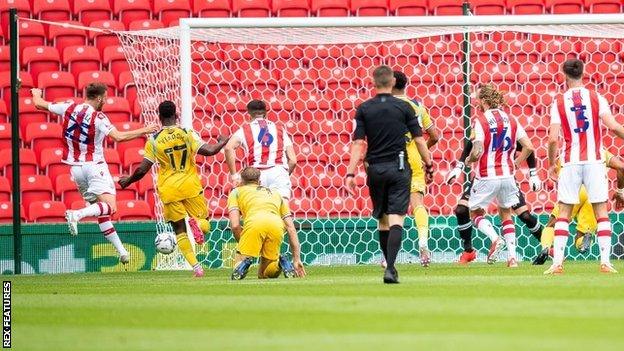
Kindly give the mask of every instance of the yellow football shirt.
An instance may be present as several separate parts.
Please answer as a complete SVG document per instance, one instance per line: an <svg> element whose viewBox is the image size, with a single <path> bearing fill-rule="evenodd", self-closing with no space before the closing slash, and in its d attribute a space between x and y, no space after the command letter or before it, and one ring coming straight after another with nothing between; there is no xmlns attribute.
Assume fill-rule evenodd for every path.
<svg viewBox="0 0 624 351"><path fill-rule="evenodd" d="M428 111L421 103L416 100L409 99L406 95L397 95L396 97L408 103L412 107L416 114L419 123L423 131L425 131L433 127L433 123L430 116ZM408 160L413 170L414 170L414 167L422 167L422 160L415 143L413 139L409 133L406 135L407 145L406 147L408 156Z"/></svg>
<svg viewBox="0 0 624 351"><path fill-rule="evenodd" d="M228 198L228 211L238 209L245 221L246 226L252 222L254 217L258 216L275 215L283 219L291 215L288 205L283 199L279 193L258 185L243 185L232 190Z"/></svg>
<svg viewBox="0 0 624 351"><path fill-rule="evenodd" d="M194 197L202 193L203 190L196 166L195 157L198 150L204 143L201 139L194 131L181 128L177 126L166 126L157 133L149 138L146 143L144 157L154 163L158 163L159 167L157 179L157 190L162 202L165 203L175 202Z"/></svg>

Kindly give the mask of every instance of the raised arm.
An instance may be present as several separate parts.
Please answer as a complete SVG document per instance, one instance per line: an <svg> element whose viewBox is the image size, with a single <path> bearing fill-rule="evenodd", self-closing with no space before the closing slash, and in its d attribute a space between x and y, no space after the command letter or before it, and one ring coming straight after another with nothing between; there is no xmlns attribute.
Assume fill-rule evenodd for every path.
<svg viewBox="0 0 624 351"><path fill-rule="evenodd" d="M31 91L33 103L36 108L41 110L45 110L48 111L49 109L50 102L47 101L43 99L42 94L43 94L41 89L37 88L32 88Z"/></svg>
<svg viewBox="0 0 624 351"><path fill-rule="evenodd" d="M226 162L230 175L230 179L236 187L240 181L240 175L238 175L236 168L236 156L235 152L237 148L241 146L242 142L240 138L234 133L225 146L224 150Z"/></svg>
<svg viewBox="0 0 624 351"><path fill-rule="evenodd" d="M292 216L289 216L283 219L286 229L288 236L289 244L292 254L293 260L293 264L298 277L304 277L306 274L303 264L301 260L300 248L300 244Z"/></svg>
<svg viewBox="0 0 624 351"><path fill-rule="evenodd" d="M289 175L290 174L292 174L297 165L297 156L292 145L291 145L285 148L287 158Z"/></svg>
<svg viewBox="0 0 624 351"><path fill-rule="evenodd" d="M624 126L620 125L616 120L614 116L609 112L607 112L600 115L606 127L617 135L619 138L624 139Z"/></svg>
<svg viewBox="0 0 624 351"><path fill-rule="evenodd" d="M206 143L201 146L197 151L198 154L204 156L212 156L216 154L225 146L229 139L229 137L221 136L220 135L217 139L217 143L215 144L210 144Z"/></svg>
<svg viewBox="0 0 624 351"><path fill-rule="evenodd" d="M144 158L140 165L135 170L132 175L125 177L121 177L118 182L122 189L126 188L133 183L142 179L150 170L153 164L150 160Z"/></svg>
<svg viewBox="0 0 624 351"><path fill-rule="evenodd" d="M116 142L120 142L132 140L136 139L145 135L153 133L158 130L158 125L149 125L144 127L133 130L125 131L120 131L113 127L110 131L108 135Z"/></svg>

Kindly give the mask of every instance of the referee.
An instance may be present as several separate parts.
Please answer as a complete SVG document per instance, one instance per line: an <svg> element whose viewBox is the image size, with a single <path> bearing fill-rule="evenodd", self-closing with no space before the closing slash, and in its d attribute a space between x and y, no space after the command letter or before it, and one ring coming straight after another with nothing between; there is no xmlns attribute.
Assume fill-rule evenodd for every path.
<svg viewBox="0 0 624 351"><path fill-rule="evenodd" d="M408 210L410 195L410 185L412 172L407 161L406 144L409 140L408 133L413 137L424 164L428 180L431 180L433 170L430 155L414 110L408 103L393 96L392 89L395 84L393 70L387 66L379 66L372 72L377 95L361 104L357 109L355 118L356 123L351 150L350 160L344 184L352 195L355 188L354 174L362 156L366 151L367 181L373 206L373 216L378 219L379 243L387 263L387 267L384 273L384 284L398 283L398 273L395 267L396 258L401 247L404 218ZM364 150L365 146L365 138L368 143L368 150Z"/></svg>

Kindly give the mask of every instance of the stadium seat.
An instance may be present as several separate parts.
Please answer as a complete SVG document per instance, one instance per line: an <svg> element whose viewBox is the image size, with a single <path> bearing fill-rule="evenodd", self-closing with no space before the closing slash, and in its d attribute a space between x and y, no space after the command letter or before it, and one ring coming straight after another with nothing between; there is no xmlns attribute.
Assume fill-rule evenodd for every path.
<svg viewBox="0 0 624 351"><path fill-rule="evenodd" d="M122 169L122 164L119 152L113 148L104 148L104 159L105 159L111 174L119 174Z"/></svg>
<svg viewBox="0 0 624 351"><path fill-rule="evenodd" d="M344 177L334 173L322 173L320 174L316 174L308 178L309 193L312 198L316 198L322 201L327 198L336 198L345 195L343 189Z"/></svg>
<svg viewBox="0 0 624 351"><path fill-rule="evenodd" d="M62 25L53 25L49 27L48 42L55 46L62 53L66 47L73 46L82 46L86 45L88 40L87 35L83 29L77 28L71 26L83 26L83 24L79 22L66 22Z"/></svg>
<svg viewBox="0 0 624 351"><path fill-rule="evenodd" d="M79 74L77 82L77 87L84 97L84 90L88 84L95 82L99 82L105 84L108 88L108 96L114 96L116 91L116 85L114 77L111 72L103 71L84 71Z"/></svg>
<svg viewBox="0 0 624 351"><path fill-rule="evenodd" d="M114 0L114 10L115 14L120 21L124 23L125 27L128 27L129 23L136 20L148 19L152 19L152 14L150 2L149 0Z"/></svg>
<svg viewBox="0 0 624 351"><path fill-rule="evenodd" d="M32 46L24 49L22 56L26 70L35 78L35 85L39 84L37 80L40 73L50 71L57 71L61 68L59 51L55 47L41 46Z"/></svg>
<svg viewBox="0 0 624 351"><path fill-rule="evenodd" d="M0 202L0 223L11 223L13 220L13 203L8 201L4 202ZM26 221L26 215L24 210L23 209L23 205L20 205L21 208L20 213L21 211L21 216L20 216L22 221Z"/></svg>
<svg viewBox="0 0 624 351"><path fill-rule="evenodd" d="M74 77L77 77L80 72L85 71L97 71L102 69L101 63L100 54L97 48L93 46L69 46L64 49L63 54L63 64Z"/></svg>
<svg viewBox="0 0 624 351"><path fill-rule="evenodd" d="M75 96L76 94L75 78L70 72L58 72L45 72L40 74L38 80L38 85L43 91L45 98L50 101L55 101L58 99L67 99Z"/></svg>
<svg viewBox="0 0 624 351"><path fill-rule="evenodd" d="M131 105L133 105L137 99L137 92L136 85L133 78L131 71L126 71L120 73L118 77L118 86L117 84L118 91L123 92L123 96L128 100Z"/></svg>
<svg viewBox="0 0 624 351"><path fill-rule="evenodd" d="M0 148L4 150L10 150L11 148L11 124L7 123L0 123Z"/></svg>
<svg viewBox="0 0 624 351"><path fill-rule="evenodd" d="M68 207L72 210L77 210L82 209L90 205L90 204L83 199L79 199L81 200L76 200L71 203ZM81 222L95 222L97 221L97 217L88 217L81 219L80 223Z"/></svg>
<svg viewBox="0 0 624 351"><path fill-rule="evenodd" d="M313 167L317 165L325 166L327 164L328 160L327 156L324 154L322 146L319 144L302 144L298 145L294 145L295 152L298 157L297 158L298 165L308 164Z"/></svg>
<svg viewBox="0 0 624 351"><path fill-rule="evenodd" d="M111 5L109 0L74 0L73 13L78 20L86 26L89 26L93 21L111 20L113 15Z"/></svg>
<svg viewBox="0 0 624 351"><path fill-rule="evenodd" d="M310 198L296 198L290 201L291 211L295 217L299 218L308 217L308 216L312 217L316 215L320 206L318 199Z"/></svg>
<svg viewBox="0 0 624 351"><path fill-rule="evenodd" d="M35 123L27 125L25 135L24 140L26 144L30 145L36 154L40 154L42 149L56 147L64 147L64 141L62 138L63 128L60 124L54 123Z"/></svg>
<svg viewBox="0 0 624 351"><path fill-rule="evenodd" d="M226 70L214 70L210 72L201 71L197 75L193 75L193 79L197 80L194 84L200 83L207 93L218 94L229 95L233 93L237 94L239 89L237 78L233 72Z"/></svg>
<svg viewBox="0 0 624 351"><path fill-rule="evenodd" d="M349 4L347 0L311 0L311 8L312 12L318 17L344 17L349 16L350 9Z"/></svg>
<svg viewBox="0 0 624 351"><path fill-rule="evenodd" d="M46 37L44 27L41 23L37 22L25 21L20 21L19 26L19 39L20 55L26 47L33 46L41 46L45 45L46 41Z"/></svg>
<svg viewBox="0 0 624 351"><path fill-rule="evenodd" d="M119 40L116 34L108 32L89 31L89 38L98 49L100 51L100 55L103 55L104 48L111 46L119 46L120 44ZM118 21L108 20L102 21L95 21L91 23L91 27L110 30L118 31L122 31L126 30L126 26L122 22Z"/></svg>
<svg viewBox="0 0 624 351"><path fill-rule="evenodd" d="M308 69L302 68L286 68L279 71L280 75L279 87L285 90L292 89L299 92L303 91L314 92L317 80L318 80L318 70L313 68Z"/></svg>
<svg viewBox="0 0 624 351"><path fill-rule="evenodd" d="M141 30L148 30L165 28L165 26L161 21L157 20L135 20L137 21L132 21L129 25L128 30L132 31Z"/></svg>
<svg viewBox="0 0 624 351"><path fill-rule="evenodd" d="M587 9L591 13L619 13L623 11L623 7L624 5L621 0L585 0L585 5Z"/></svg>
<svg viewBox="0 0 624 351"><path fill-rule="evenodd" d="M193 6L194 14L198 17L231 17L231 11L230 0L193 0Z"/></svg>
<svg viewBox="0 0 624 351"><path fill-rule="evenodd" d="M148 173L139 181L137 183L138 192L139 196L143 197L147 197L150 193L153 194L154 188L154 181L151 173ZM152 206L150 206L150 208L155 208Z"/></svg>
<svg viewBox="0 0 624 351"><path fill-rule="evenodd" d="M0 46L0 72L10 71L10 48L7 44L6 46Z"/></svg>
<svg viewBox="0 0 624 351"><path fill-rule="evenodd" d="M37 18L41 20L52 21L66 21L71 19L71 8L68 0L37 0L33 2L33 13Z"/></svg>
<svg viewBox="0 0 624 351"><path fill-rule="evenodd" d="M471 0L470 3L472 7L473 13L476 15L504 15L506 12L506 5L505 0Z"/></svg>
<svg viewBox="0 0 624 351"><path fill-rule="evenodd" d="M137 220L141 221L146 220L151 220L153 216L152 211L147 203L148 202L137 200L130 200L126 201L118 201L117 205L118 209L117 213L113 217L119 220Z"/></svg>
<svg viewBox="0 0 624 351"><path fill-rule="evenodd" d="M5 38L9 38L9 33L8 29L9 21L9 8L16 8L18 16L26 18L31 18L31 5L29 0L0 0L0 36L4 33Z"/></svg>
<svg viewBox="0 0 624 351"><path fill-rule="evenodd" d="M530 40L513 40L509 41L502 41L500 44L500 50L504 55L503 59L517 71L522 64L529 62L536 63L540 60L542 47L543 43Z"/></svg>
<svg viewBox="0 0 624 351"><path fill-rule="evenodd" d="M546 12L546 8L543 0L507 0L508 13L516 15L540 14L544 14Z"/></svg>
<svg viewBox="0 0 624 351"><path fill-rule="evenodd" d="M583 0L545 0L547 7L552 14L575 14L584 12L584 4Z"/></svg>
<svg viewBox="0 0 624 351"><path fill-rule="evenodd" d="M273 14L277 17L308 17L310 14L310 7L309 0L272 0L272 8Z"/></svg>
<svg viewBox="0 0 624 351"><path fill-rule="evenodd" d="M423 46L421 43L410 41L397 41L393 42L385 43L380 46L382 56L389 56L388 65L395 66L407 67L421 63L426 63L429 59L426 55L422 55L423 51Z"/></svg>
<svg viewBox="0 0 624 351"><path fill-rule="evenodd" d="M25 149L21 148L19 152L20 160L20 175L36 175L38 172L37 165L37 161L35 153L29 149ZM12 159L12 155L10 152L0 153L0 170L2 170L7 178L11 181L12 179L12 172L13 166Z"/></svg>
<svg viewBox="0 0 624 351"><path fill-rule="evenodd" d="M455 63L460 62L458 58L459 58L458 53L461 52L459 42L455 41L446 42L440 41L437 42L429 41L423 45L423 53L430 56L428 63L443 64L440 68L447 66L449 62Z"/></svg>
<svg viewBox="0 0 624 351"><path fill-rule="evenodd" d="M267 91L272 92L277 90L278 85L278 81L274 75L274 71L267 69L249 69L251 70L238 71L237 75L241 85L247 92L256 91Z"/></svg>
<svg viewBox="0 0 624 351"><path fill-rule="evenodd" d="M438 0L434 1L430 1L429 4L430 12L435 15L463 15L463 10L462 6L463 4L463 0Z"/></svg>
<svg viewBox="0 0 624 351"><path fill-rule="evenodd" d="M428 10L427 5L427 0L389 0L389 10L393 13L398 16L423 16L427 15Z"/></svg>
<svg viewBox="0 0 624 351"><path fill-rule="evenodd" d="M318 211L318 215L322 217L326 216L329 217L350 217L359 216L361 210L360 206L354 198L350 197L339 197L320 199L320 207Z"/></svg>
<svg viewBox="0 0 624 351"><path fill-rule="evenodd" d="M182 18L192 17L191 7L189 1L190 0L154 0L153 4L154 8L154 15L167 27L171 26L171 23Z"/></svg>
<svg viewBox="0 0 624 351"><path fill-rule="evenodd" d="M144 148L136 147L125 149L123 157L123 167L126 172L132 173L137 166L143 161L144 157Z"/></svg>
<svg viewBox="0 0 624 351"><path fill-rule="evenodd" d="M620 40L602 39L593 39L591 40L587 40L582 43L580 52L581 58L585 63L586 65L593 63L597 64L617 62L617 53L621 52Z"/></svg>
<svg viewBox="0 0 624 351"><path fill-rule="evenodd" d="M64 174L61 174L56 178L54 190L56 197L60 199L69 208L73 202L80 201L84 201L83 197L78 190L77 186L74 181L72 176L68 173Z"/></svg>
<svg viewBox="0 0 624 351"><path fill-rule="evenodd" d="M31 202L28 208L28 215L29 221L41 223L44 222L66 222L65 215L66 207L64 203L59 201L35 201Z"/></svg>
<svg viewBox="0 0 624 351"><path fill-rule="evenodd" d="M563 62L569 58L575 58L578 56L575 54L579 52L577 43L572 40L567 40L553 39L545 42L542 52L543 52L542 61L545 62Z"/></svg>
<svg viewBox="0 0 624 351"><path fill-rule="evenodd" d="M58 176L62 174L69 174L70 170L69 166L62 162L63 156L63 148L48 148L41 150L39 157L39 167L51 180L55 184Z"/></svg>
<svg viewBox="0 0 624 351"><path fill-rule="evenodd" d="M0 123L4 123L8 122L9 118L9 112L7 109L6 102L5 104L4 100L0 100ZM21 113L21 108L20 111Z"/></svg>
<svg viewBox="0 0 624 351"><path fill-rule="evenodd" d="M20 71L19 74L20 84L20 88L18 92L18 97L31 97L30 89L34 87L33 80L30 74L27 72ZM7 107L11 107L11 93L10 74L0 74L0 96L4 101Z"/></svg>
<svg viewBox="0 0 624 351"><path fill-rule="evenodd" d="M21 200L24 206L28 208L30 204L35 201L52 201L54 196L52 184L49 178L44 175L24 175L20 177L21 196Z"/></svg>
<svg viewBox="0 0 624 351"><path fill-rule="evenodd" d="M388 0L350 0L351 9L351 13L356 16L388 16Z"/></svg>
<svg viewBox="0 0 624 351"><path fill-rule="evenodd" d="M269 0L232 0L232 13L238 17L270 17L271 11L271 5Z"/></svg>
<svg viewBox="0 0 624 351"><path fill-rule="evenodd" d="M144 147L145 143L145 139L142 137L129 141L122 142L116 144L115 148L116 148L120 155L124 155L126 150L130 148L137 147ZM118 130L123 131L138 129L143 127L144 125L140 123L132 122L128 122L124 123L114 123L114 125Z"/></svg>
<svg viewBox="0 0 624 351"><path fill-rule="evenodd" d="M7 177L0 177L0 202L4 202L12 200L11 199L11 185Z"/></svg>
<svg viewBox="0 0 624 351"><path fill-rule="evenodd" d="M35 107L33 103L32 98L19 98L19 108L20 118L19 116L20 131L21 135L24 135L26 130L26 126L31 123L44 123L48 121L48 114L46 111L40 110Z"/></svg>
<svg viewBox="0 0 624 351"><path fill-rule="evenodd" d="M104 112L111 122L115 123L122 122L129 122L131 118L131 111L129 103L125 98L121 97L113 97L115 96L107 98L102 110Z"/></svg>

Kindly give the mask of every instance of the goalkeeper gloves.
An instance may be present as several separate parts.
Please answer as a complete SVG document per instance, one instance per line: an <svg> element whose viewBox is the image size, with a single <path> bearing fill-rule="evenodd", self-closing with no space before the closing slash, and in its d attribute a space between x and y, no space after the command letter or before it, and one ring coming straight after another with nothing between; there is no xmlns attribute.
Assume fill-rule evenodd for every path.
<svg viewBox="0 0 624 351"><path fill-rule="evenodd" d="M457 162L456 165L453 170L450 171L447 175L447 176L446 180L447 184L452 184L459 176L462 172L465 166L463 162Z"/></svg>
<svg viewBox="0 0 624 351"><path fill-rule="evenodd" d="M531 168L530 170L529 168L529 183L532 190L533 191L540 191L542 187L542 183L539 177L535 168Z"/></svg>

